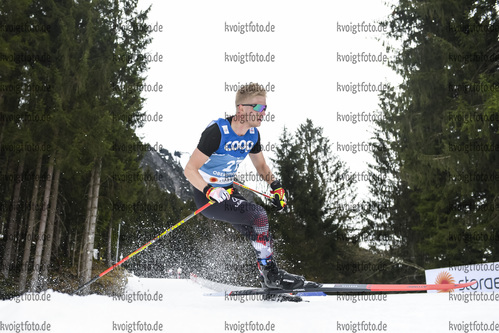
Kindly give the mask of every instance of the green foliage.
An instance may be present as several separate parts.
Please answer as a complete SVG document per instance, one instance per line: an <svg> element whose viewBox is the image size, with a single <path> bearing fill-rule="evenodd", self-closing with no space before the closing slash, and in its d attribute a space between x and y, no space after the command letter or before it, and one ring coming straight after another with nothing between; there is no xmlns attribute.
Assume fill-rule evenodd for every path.
<svg viewBox="0 0 499 333"><path fill-rule="evenodd" d="M354 246L348 244L347 231L356 214L351 204L355 199L354 179L350 176L347 166L331 153L329 140L322 135L322 128L316 126L308 119L296 131L293 136L285 128L281 138L281 145L276 151L276 158L274 162L277 167L277 173L288 193L288 212L280 214L270 213L271 229L276 239L277 258L295 272L304 275L310 279L325 281L337 281L341 275L337 270L338 264L353 259Z"/></svg>
<svg viewBox="0 0 499 333"><path fill-rule="evenodd" d="M497 58L499 54L497 5L495 1L454 0L450 1L399 1L386 24L390 27L388 36L402 44L400 48L386 47L395 57L390 66L403 77L403 83L396 89L392 88L381 94L380 107L384 115L375 134L375 142L380 148L373 153L377 164L372 165L372 210L367 212L365 234L376 232L392 235L388 253L420 267L429 268L497 260L497 237L499 224L497 209L498 184L497 180L497 129L499 125Z"/></svg>
<svg viewBox="0 0 499 333"><path fill-rule="evenodd" d="M125 213L116 208L116 203L132 204L136 202L146 186L139 163L143 155L142 144L135 133L143 106L140 88L145 78L144 73L147 69L146 58L141 55L151 40L145 27L148 10L138 12L136 0L80 2L43 0L37 1L8 1L0 3L0 20L4 29L0 33L0 53L6 60L0 61L0 84L3 88L0 93L0 164L2 172L0 223L3 234L20 235L16 239L15 248L22 249L27 241L25 224L33 191L33 177L39 151L43 154L41 186L45 184L47 164L50 156L57 155L56 166L61 172L56 220L56 230L49 273L56 282L69 281L79 274L79 257L87 207L88 184L95 161L102 159L101 186L95 244L104 260L109 247L108 238L119 221L125 218ZM8 230L7 222L12 211L13 189L18 180L14 178L20 159L25 159L25 172L23 176L20 197L21 203L13 230ZM23 252L19 249L11 260L11 279L17 280ZM41 207L41 189L35 206L39 219ZM147 201L149 195L156 195L147 193L139 198ZM99 270L104 265L99 259L97 263ZM1 254L6 244L2 241L0 247ZM111 239L112 247L117 239ZM127 86L133 89L118 89Z"/></svg>

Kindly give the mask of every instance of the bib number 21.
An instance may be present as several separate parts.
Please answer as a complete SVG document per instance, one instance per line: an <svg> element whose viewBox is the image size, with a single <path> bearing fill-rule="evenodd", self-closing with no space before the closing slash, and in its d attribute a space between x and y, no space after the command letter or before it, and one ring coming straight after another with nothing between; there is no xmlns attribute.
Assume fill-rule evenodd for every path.
<svg viewBox="0 0 499 333"><path fill-rule="evenodd" d="M222 170L224 172L233 172L237 171L239 164L244 160L232 160L228 162L227 163L227 167Z"/></svg>

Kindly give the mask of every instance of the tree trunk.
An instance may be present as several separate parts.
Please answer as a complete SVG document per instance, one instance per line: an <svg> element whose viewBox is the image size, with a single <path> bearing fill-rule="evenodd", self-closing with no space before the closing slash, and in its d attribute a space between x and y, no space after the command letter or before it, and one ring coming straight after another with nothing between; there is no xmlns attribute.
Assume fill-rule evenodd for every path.
<svg viewBox="0 0 499 333"><path fill-rule="evenodd" d="M40 151L37 162L37 167L36 165L34 184L32 196L30 204L30 212L28 220L28 224L26 233L26 237L22 262L21 272L20 273L19 292L21 293L25 291L28 272L29 261L31 248L31 245L33 241L33 234L34 224L36 213L36 204L38 199L39 181L41 173L41 170L43 153Z"/></svg>
<svg viewBox="0 0 499 333"><path fill-rule="evenodd" d="M48 268L50 264L50 260L51 256L53 240L55 219L57 206L57 201L59 186L60 168L56 168L56 171L54 176L53 187L48 220L42 260L42 270L41 275L43 284L41 289L45 290L47 289L48 275Z"/></svg>
<svg viewBox="0 0 499 333"><path fill-rule="evenodd" d="M26 219L27 212L21 212L19 219L20 219L18 224L19 226L16 238L17 241L15 243L12 257L15 262L15 266L19 267L19 263L18 262L20 247L22 243L23 235L26 232L25 227L26 229L27 217ZM24 199L20 199L21 201Z"/></svg>
<svg viewBox="0 0 499 333"><path fill-rule="evenodd" d="M2 124L2 130L0 132L0 152L1 150L1 149L3 141L5 129L7 121L4 121ZM4 94L0 93L0 114L2 113L3 107L3 102L4 100L3 95Z"/></svg>
<svg viewBox="0 0 499 333"><path fill-rule="evenodd" d="M111 218L109 225L108 235L107 250L106 260L107 262L107 266L111 266L112 264L112 253L111 249L112 245L112 237L113 225L112 220Z"/></svg>
<svg viewBox="0 0 499 333"><path fill-rule="evenodd" d="M62 223L60 215L56 215L55 229L54 232L54 239L52 247L52 254L56 257L58 256L60 244L61 244L62 233L61 224Z"/></svg>
<svg viewBox="0 0 499 333"><path fill-rule="evenodd" d="M10 268L12 264L12 253L14 240L16 233L16 220L19 203L21 187L23 170L24 170L25 156L24 154L19 162L17 173L16 182L12 199L12 204L11 213L7 230L7 237L4 251L4 255L2 263L2 273L5 278L8 278Z"/></svg>
<svg viewBox="0 0 499 333"><path fill-rule="evenodd" d="M84 284L82 282L83 280L81 272L82 270L81 263L83 262L86 255L85 252L88 239L89 224L91 212L93 194L93 190L95 173L95 167L93 167L91 173L87 198L87 202L86 215L84 223L84 228L82 237L82 241L80 245L78 260L78 275L80 278L80 284ZM76 242L78 238L75 238L75 249L78 245Z"/></svg>
<svg viewBox="0 0 499 333"><path fill-rule="evenodd" d="M47 177L45 185L43 202L42 205L42 209L39 226L39 230L36 244L34 260L33 267L33 271L31 279L30 290L33 292L35 292L38 286L42 254L46 227L47 222L48 210L51 188L52 184L53 172L54 166L55 154L53 154L50 159L50 160L47 172Z"/></svg>
<svg viewBox="0 0 499 333"><path fill-rule="evenodd" d="M94 166L95 170L94 178L93 191L91 206L90 217L88 225L88 237L86 241L86 245L84 248L84 259L82 262L83 267L82 272L82 283L88 282L91 278L92 263L95 234L96 224L97 220L98 204L100 185L100 181L102 162L102 158L99 158ZM85 293L89 290L88 289L83 292Z"/></svg>
<svg viewBox="0 0 499 333"><path fill-rule="evenodd" d="M75 237L73 241L71 243L71 234L68 234L68 239L69 237L68 244L68 248L69 256L71 256L71 251L72 249L72 253L71 266L74 266L75 262L75 257L77 245L78 234L78 230L76 230L75 233ZM72 243L72 247L71 245Z"/></svg>

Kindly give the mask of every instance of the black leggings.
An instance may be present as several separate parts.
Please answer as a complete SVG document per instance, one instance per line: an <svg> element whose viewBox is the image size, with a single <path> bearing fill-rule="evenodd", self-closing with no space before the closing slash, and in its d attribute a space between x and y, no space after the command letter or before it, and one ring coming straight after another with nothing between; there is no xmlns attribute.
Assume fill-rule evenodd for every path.
<svg viewBox="0 0 499 333"><path fill-rule="evenodd" d="M269 225L266 212L263 207L248 201L238 192L236 188L233 188L234 191L230 198L220 203L215 203L211 206L203 210L201 214L210 219L218 220L230 223L231 225L250 241L255 250L258 259L267 259L271 257L273 253L272 246L272 239L269 230ZM198 209L209 201L204 194L198 190L194 188L194 199Z"/></svg>

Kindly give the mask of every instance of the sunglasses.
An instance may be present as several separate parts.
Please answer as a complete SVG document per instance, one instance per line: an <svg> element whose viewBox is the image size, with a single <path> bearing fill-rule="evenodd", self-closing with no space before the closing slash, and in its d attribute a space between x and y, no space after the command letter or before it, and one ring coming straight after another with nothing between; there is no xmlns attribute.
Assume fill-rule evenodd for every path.
<svg viewBox="0 0 499 333"><path fill-rule="evenodd" d="M239 105L245 106L249 106L253 107L253 110L259 112L265 111L267 109L267 105L259 104L240 104L236 106L240 106Z"/></svg>

